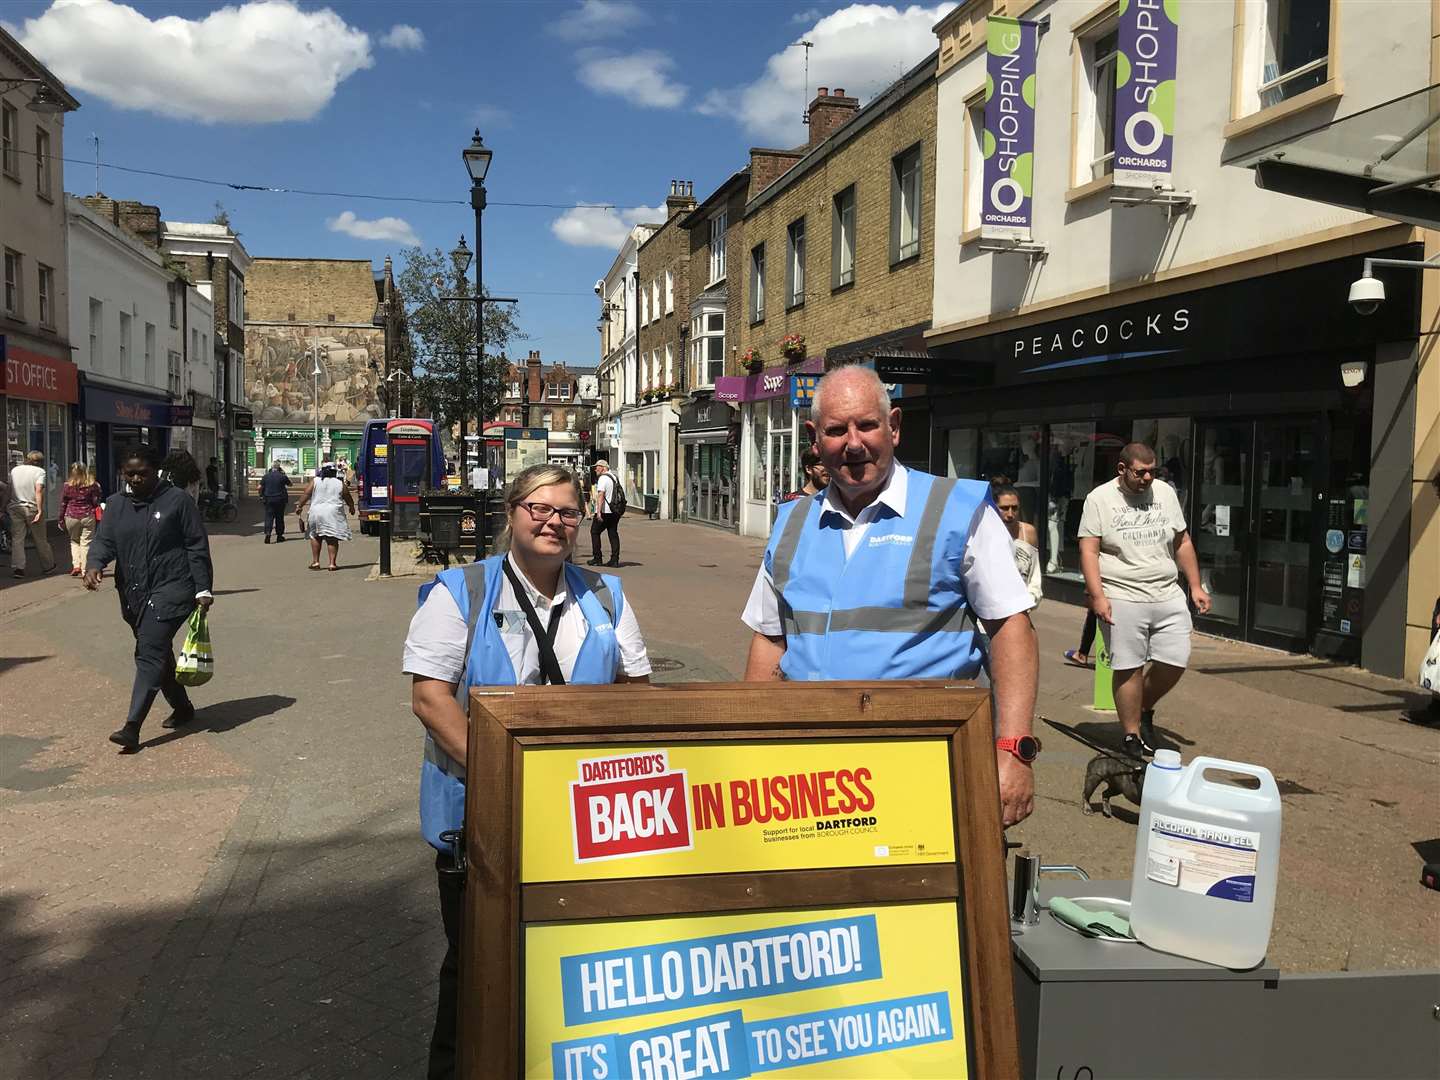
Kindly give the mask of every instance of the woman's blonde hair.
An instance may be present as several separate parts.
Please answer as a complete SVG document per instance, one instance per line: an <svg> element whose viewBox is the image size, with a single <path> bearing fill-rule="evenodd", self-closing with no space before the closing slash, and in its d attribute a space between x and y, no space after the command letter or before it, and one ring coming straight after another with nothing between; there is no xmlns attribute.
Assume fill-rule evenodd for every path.
<svg viewBox="0 0 1440 1080"><path fill-rule="evenodd" d="M71 465L68 473L67 482L74 486L89 486L96 483L95 475L92 468L81 462L76 462Z"/></svg>
<svg viewBox="0 0 1440 1080"><path fill-rule="evenodd" d="M496 553L507 552L511 547L512 531L510 522L518 505L538 488L561 484L570 484L575 492L577 506L583 507L583 494L580 484L572 472L560 466L552 464L541 464L524 469L504 489L504 500L506 508L506 522L496 539L495 548Z"/></svg>

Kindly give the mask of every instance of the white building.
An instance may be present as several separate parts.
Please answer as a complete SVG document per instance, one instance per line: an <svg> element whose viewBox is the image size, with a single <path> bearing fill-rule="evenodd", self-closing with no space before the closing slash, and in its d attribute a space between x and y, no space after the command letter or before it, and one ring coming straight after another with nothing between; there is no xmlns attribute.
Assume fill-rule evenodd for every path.
<svg viewBox="0 0 1440 1080"><path fill-rule="evenodd" d="M202 380L214 377L209 354L213 315L210 303L150 246L101 210L73 196L66 196L69 316L78 343L75 353L83 381L80 458L91 464L107 493L118 487L119 452L128 444L143 441L164 451L173 447L192 448L193 403L187 394L197 373ZM97 199L96 206L116 207L113 202Z"/></svg>
<svg viewBox="0 0 1440 1080"><path fill-rule="evenodd" d="M1226 161L1302 161L1261 150L1434 84L1432 5L1381 0L1186 3L1176 30L1170 185L1122 188L1115 183L1116 71L1133 72L1119 48L1120 4L1078 0L997 3L968 0L939 22L935 259L931 353L932 468L955 475L1007 480L1020 490L1023 513L1039 528L1051 594L1078 601L1081 588L1075 533L1085 493L1115 476L1118 450L1130 440L1149 442L1184 503L1214 610L1196 623L1211 632L1285 648L1353 659L1391 675L1416 671L1440 577L1440 526L1426 481L1437 472L1440 372L1420 366L1421 310L1431 311L1436 274L1384 273L1391 301L1367 319L1345 302L1367 254L1413 258L1438 249L1432 232L1258 187L1255 172ZM1003 14L1040 22L1036 55L1030 241L1017 247L980 235L988 14L1003 6ZM1338 127L1313 146L1374 169L1375 185L1397 176L1380 156L1431 109L1422 94L1415 116L1375 113L1364 139L1341 146ZM1162 5L1130 3L1127 10L1162 18ZM1433 153L1433 129L1405 154Z"/></svg>

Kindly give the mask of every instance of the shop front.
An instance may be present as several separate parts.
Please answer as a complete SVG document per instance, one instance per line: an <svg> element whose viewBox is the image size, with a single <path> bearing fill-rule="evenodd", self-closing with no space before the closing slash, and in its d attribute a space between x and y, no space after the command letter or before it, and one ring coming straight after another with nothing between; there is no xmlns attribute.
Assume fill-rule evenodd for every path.
<svg viewBox="0 0 1440 1080"><path fill-rule="evenodd" d="M1077 534L1086 494L1115 477L1121 449L1132 441L1153 447L1161 477L1174 487L1186 514L1212 611L1195 622L1201 630L1270 646L1354 660L1376 668L1395 636L1366 591L1369 580L1404 582L1408 508L1387 497L1379 520L1370 493L1409 487L1409 449L1394 446L1393 429L1414 413L1412 378L1418 334L1418 302L1413 282L1396 283L1390 302L1371 318L1356 314L1344 301L1360 260L1337 261L935 346L930 390L934 421L932 469L1016 487L1023 517L1039 530L1047 593L1077 603L1084 597ZM989 386L956 390L942 381L981 367L989 370Z"/></svg>
<svg viewBox="0 0 1440 1080"><path fill-rule="evenodd" d="M175 445L172 435L177 430L193 427L193 408L187 405L176 405L165 396L147 394L130 388L120 389L108 386L87 376L82 393L83 439L82 458L93 467L97 479L106 495L122 489L120 470L126 448L141 443L154 447L163 455ZM199 460L202 469L207 462Z"/></svg>
<svg viewBox="0 0 1440 1080"><path fill-rule="evenodd" d="M677 437L682 448L685 493L681 508L681 519L716 526L734 531L738 526L736 488L741 429L735 408L724 402L702 397L685 406L680 415Z"/></svg>
<svg viewBox="0 0 1440 1080"><path fill-rule="evenodd" d="M716 379L715 401L740 405L742 419L739 530L744 536L768 537L781 498L799 487L799 458L804 446L804 424L809 416L809 399L805 387L797 384L797 378L824 372L824 357L816 357L796 366L771 368L745 377L723 377Z"/></svg>
<svg viewBox="0 0 1440 1080"><path fill-rule="evenodd" d="M620 471L631 513L639 513L645 510L647 498L664 519L670 516L669 494L672 482L672 438L676 415L668 400L626 410L623 414L621 447L616 464Z"/></svg>
<svg viewBox="0 0 1440 1080"><path fill-rule="evenodd" d="M16 344L0 334L0 422L3 426L6 471L23 461L25 454L37 450L45 455L47 518L58 514L60 491L74 455L74 427L73 408L78 402L78 368L67 359L50 355Z"/></svg>
<svg viewBox="0 0 1440 1080"><path fill-rule="evenodd" d="M236 437L245 441L240 444L252 476L267 469L278 461L285 472L293 477L310 477L321 460L342 461L351 468L359 459L363 430L344 427L322 426L317 434L315 428L289 428L265 426L254 430L237 430Z"/></svg>

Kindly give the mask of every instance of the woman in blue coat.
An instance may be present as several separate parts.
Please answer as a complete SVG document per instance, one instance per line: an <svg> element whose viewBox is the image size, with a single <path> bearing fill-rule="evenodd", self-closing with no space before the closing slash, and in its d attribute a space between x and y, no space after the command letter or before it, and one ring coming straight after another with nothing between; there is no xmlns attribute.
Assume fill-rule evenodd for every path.
<svg viewBox="0 0 1440 1080"><path fill-rule="evenodd" d="M625 602L620 577L590 572L569 562L582 516L582 493L570 471L543 464L522 471L505 491L507 525L496 542L499 554L468 567L446 570L423 588L405 645L404 670L412 676L412 708L426 730L420 789L421 834L435 848L442 917L449 946L440 973L440 992L428 1074L431 1079L453 1077L457 1023L458 940L463 892L450 847L439 834L462 827L468 731L466 704L470 687L572 683L648 682L651 669L633 610Z"/></svg>

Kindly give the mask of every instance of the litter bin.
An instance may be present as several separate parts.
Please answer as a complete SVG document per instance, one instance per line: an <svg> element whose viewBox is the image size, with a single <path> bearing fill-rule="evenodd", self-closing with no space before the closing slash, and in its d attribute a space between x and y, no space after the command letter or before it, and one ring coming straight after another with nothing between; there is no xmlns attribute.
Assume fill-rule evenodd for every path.
<svg viewBox="0 0 1440 1080"><path fill-rule="evenodd" d="M462 550L463 521L467 514L473 518L476 512L476 501L473 496L442 491L429 491L421 493L419 505L419 533L426 550L427 557L438 557L448 566L450 557Z"/></svg>

